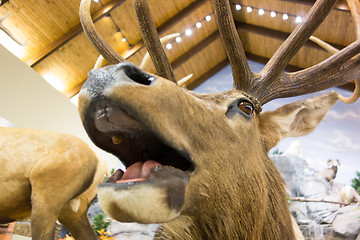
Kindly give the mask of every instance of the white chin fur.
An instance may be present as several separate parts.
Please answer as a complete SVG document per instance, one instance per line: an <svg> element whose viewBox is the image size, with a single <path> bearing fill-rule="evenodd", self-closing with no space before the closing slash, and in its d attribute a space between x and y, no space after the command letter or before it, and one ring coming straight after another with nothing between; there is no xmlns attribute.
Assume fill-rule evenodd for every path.
<svg viewBox="0 0 360 240"><path fill-rule="evenodd" d="M111 186L103 186L98 188L98 196L101 207L107 215L116 220L122 222L136 222L145 224L154 223L163 223L169 221L178 216L180 212L170 208L168 202L168 198L166 190L161 188L145 184L139 184L125 189L115 188Z"/></svg>

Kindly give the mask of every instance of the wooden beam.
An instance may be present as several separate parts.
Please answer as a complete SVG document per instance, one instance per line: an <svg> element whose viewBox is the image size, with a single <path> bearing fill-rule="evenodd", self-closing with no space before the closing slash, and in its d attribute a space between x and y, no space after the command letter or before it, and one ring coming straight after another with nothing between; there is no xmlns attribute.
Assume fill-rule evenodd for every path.
<svg viewBox="0 0 360 240"><path fill-rule="evenodd" d="M211 34L198 43L182 55L175 59L171 64L173 67L175 69L181 65L190 58L194 55L196 54L213 42L217 39L220 35L218 31L216 31Z"/></svg>
<svg viewBox="0 0 360 240"><path fill-rule="evenodd" d="M245 30L248 32L252 32L257 34L281 40L281 41L285 41L286 39L290 34L291 33L283 32L279 31L262 27L245 23L241 22L236 22L236 26L238 30L240 29ZM325 51L322 47L315 43L310 40L309 40L303 45L305 46L314 48ZM341 49L345 47L346 46L330 43L334 48Z"/></svg>
<svg viewBox="0 0 360 240"><path fill-rule="evenodd" d="M183 9L171 18L167 20L167 21L157 28L157 30L159 34L160 35L172 28L175 25L180 22L187 16L192 12L193 12L200 7L205 3L206 3L206 0L196 0Z"/></svg>
<svg viewBox="0 0 360 240"><path fill-rule="evenodd" d="M335 4L334 9L337 10L350 11L350 10L346 2L346 0L337 0L339 1ZM312 6L316 1L317 0L283 0L281 1L289 2L300 3L298 4L308 5Z"/></svg>
<svg viewBox="0 0 360 240"><path fill-rule="evenodd" d="M204 74L198 78L193 81L188 85L185 82L185 86L188 88L186 89L192 90L204 82L219 71L229 64L229 62L228 58L226 58L208 71Z"/></svg>
<svg viewBox="0 0 360 240"><path fill-rule="evenodd" d="M45 48L40 52L36 55L33 56L25 61L26 64L31 66L32 67L33 67L44 59L52 53L77 36L79 34L83 32L83 30L81 25L80 23L74 27L67 32L58 39ZM91 15L94 22L98 21L100 19L108 14L113 10L120 5L126 1L124 0L115 0L111 2L110 2L102 7L101 9Z"/></svg>
<svg viewBox="0 0 360 240"><path fill-rule="evenodd" d="M192 12L203 5L206 1L207 0L196 0L169 19L157 28L158 35L160 36L170 29L178 23L180 22L187 16ZM125 59L129 58L134 54L141 50L145 47L143 41L141 40L136 43L135 43L133 48L129 50L125 50L124 52L120 53Z"/></svg>

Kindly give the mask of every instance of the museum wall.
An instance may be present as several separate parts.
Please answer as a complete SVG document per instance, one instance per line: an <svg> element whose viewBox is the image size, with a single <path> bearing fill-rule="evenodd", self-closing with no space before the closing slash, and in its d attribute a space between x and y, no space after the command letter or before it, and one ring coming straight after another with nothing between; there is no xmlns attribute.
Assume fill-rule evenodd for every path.
<svg viewBox="0 0 360 240"><path fill-rule="evenodd" d="M92 147L98 155L108 163L110 169L120 167L120 162L111 155L101 150L94 145L88 137L81 123L77 108L74 104L69 101L64 95L59 92L49 84L35 71L20 60L0 44L0 116L13 123L16 127L25 128L34 128L69 133L82 139Z"/></svg>

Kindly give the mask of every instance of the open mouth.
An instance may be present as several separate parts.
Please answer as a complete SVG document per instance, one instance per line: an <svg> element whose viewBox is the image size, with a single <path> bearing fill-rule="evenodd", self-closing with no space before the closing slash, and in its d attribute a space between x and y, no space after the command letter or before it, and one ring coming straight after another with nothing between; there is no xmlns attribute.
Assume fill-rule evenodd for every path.
<svg viewBox="0 0 360 240"><path fill-rule="evenodd" d="M126 168L125 173L120 169L116 170L114 174L106 181L110 183L134 183L146 181L150 178L153 168L157 171L178 171L188 174L194 170L194 165L187 153L173 148L169 142L161 138L148 127L144 124L132 117L125 111L121 108L110 105L108 104L98 104L94 113L91 130L94 134L90 135L96 144L101 148L112 153L120 159Z"/></svg>
<svg viewBox="0 0 360 240"><path fill-rule="evenodd" d="M88 80L84 85L79 99L80 103L79 108L85 130L93 142L100 148L118 157L126 168L125 172L119 169L105 182L99 184L97 191L101 207L108 216L120 222L161 223L169 221L180 215L186 199L186 188L196 167L192 160L190 152L184 148L188 143L176 138L169 128L177 123L169 123L167 118L165 123L156 117L157 112L145 111L142 104L146 104L145 98L135 103L131 91L123 94L126 90L139 87L143 89L152 86L157 83L156 78L143 72L131 64L123 63L111 67L90 72Z"/></svg>

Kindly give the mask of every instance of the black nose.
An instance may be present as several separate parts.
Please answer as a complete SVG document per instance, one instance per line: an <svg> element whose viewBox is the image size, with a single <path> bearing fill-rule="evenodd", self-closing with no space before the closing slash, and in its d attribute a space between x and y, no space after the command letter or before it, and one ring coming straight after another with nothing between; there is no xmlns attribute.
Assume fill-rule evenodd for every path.
<svg viewBox="0 0 360 240"><path fill-rule="evenodd" d="M123 71L126 75L129 78L135 82L145 85L151 85L151 83L155 80L155 76L149 74L143 71L139 68L133 64L129 63L123 63L116 65L118 67L117 71Z"/></svg>
<svg viewBox="0 0 360 240"><path fill-rule="evenodd" d="M83 85L82 89L87 91L92 94L93 97L100 95L102 95L103 91L112 84L118 82L123 81L141 84L146 85L150 85L156 80L156 76L146 73L136 66L134 64L126 62L127 63L120 63L116 65L107 66L99 69L94 69L89 72L87 81Z"/></svg>

